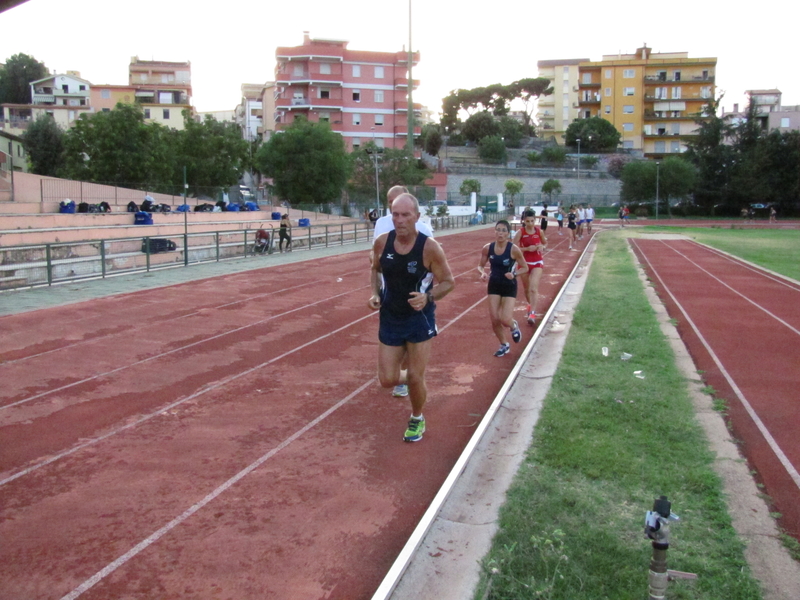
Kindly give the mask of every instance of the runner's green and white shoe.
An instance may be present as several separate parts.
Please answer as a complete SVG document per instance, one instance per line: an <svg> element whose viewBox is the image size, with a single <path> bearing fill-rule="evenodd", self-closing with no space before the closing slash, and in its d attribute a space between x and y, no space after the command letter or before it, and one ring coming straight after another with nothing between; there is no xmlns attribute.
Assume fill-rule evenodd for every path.
<svg viewBox="0 0 800 600"><path fill-rule="evenodd" d="M405 442L416 442L421 440L425 431L425 419L418 419L411 418L408 423L408 428L405 433L403 438Z"/></svg>

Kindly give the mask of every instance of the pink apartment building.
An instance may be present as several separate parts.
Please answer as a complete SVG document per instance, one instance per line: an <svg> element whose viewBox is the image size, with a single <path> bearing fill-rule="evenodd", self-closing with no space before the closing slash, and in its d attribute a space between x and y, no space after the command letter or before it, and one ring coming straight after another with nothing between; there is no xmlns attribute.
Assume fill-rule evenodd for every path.
<svg viewBox="0 0 800 600"><path fill-rule="evenodd" d="M380 52L347 50L348 41L313 39L305 31L303 46L276 48L275 89L275 104L274 121L277 130L290 124L300 115L312 122L328 122L333 130L344 137L348 151L372 141L380 147L400 148L405 146L408 134L408 55L407 51L393 52ZM415 121L419 116L422 105L414 104ZM414 66L419 62L419 52L413 55ZM414 126L414 136L419 135L420 127ZM415 90L420 82L415 79L412 83Z"/></svg>

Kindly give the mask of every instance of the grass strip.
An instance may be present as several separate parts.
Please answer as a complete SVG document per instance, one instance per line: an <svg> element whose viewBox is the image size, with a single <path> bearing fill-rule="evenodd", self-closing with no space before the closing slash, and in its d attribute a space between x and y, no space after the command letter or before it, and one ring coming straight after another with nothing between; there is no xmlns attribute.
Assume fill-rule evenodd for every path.
<svg viewBox="0 0 800 600"><path fill-rule="evenodd" d="M625 240L616 234L602 237L559 364L526 458L518 472L500 514L500 528L486 557L475 599L512 599L543 598L572 600L646 598L651 544L643 534L645 510L651 510L655 496L667 495L682 523L673 526L668 560L670 569L698 573L697 581L670 581L669 599L758 599L762 595L744 559L742 542L736 535L726 508L721 481L712 468L713 457L694 413L685 382L645 295ZM621 361L621 353L631 353L631 360ZM602 356L601 347L609 347L609 357Z"/></svg>
<svg viewBox="0 0 800 600"><path fill-rule="evenodd" d="M710 227L702 228L654 227L647 226L646 232L660 231L685 235L699 242L729 253L793 279L800 280L800 230L741 229L741 223L735 223L729 228Z"/></svg>

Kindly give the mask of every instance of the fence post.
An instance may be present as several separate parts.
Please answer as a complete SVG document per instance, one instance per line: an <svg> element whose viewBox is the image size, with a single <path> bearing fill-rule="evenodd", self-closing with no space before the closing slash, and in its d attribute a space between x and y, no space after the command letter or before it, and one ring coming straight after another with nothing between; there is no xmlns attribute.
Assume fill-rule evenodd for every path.
<svg viewBox="0 0 800 600"><path fill-rule="evenodd" d="M327 225L325 225L325 248L328 248L329 246L329 226Z"/></svg>
<svg viewBox="0 0 800 600"><path fill-rule="evenodd" d="M311 230L312 228L309 224L308 231L308 250L311 250L312 239Z"/></svg>
<svg viewBox="0 0 800 600"><path fill-rule="evenodd" d="M81 181L80 184L80 202L84 202L83 191L83 181Z"/></svg>
<svg viewBox="0 0 800 600"><path fill-rule="evenodd" d="M146 271L149 272L150 270L150 240L149 236L148 236L144 238L145 242L146 264Z"/></svg>
<svg viewBox="0 0 800 600"><path fill-rule="evenodd" d="M44 185L44 179L40 179L40 203L43 204L44 200L44 193L43 189ZM40 211L41 213L41 209L40 207Z"/></svg>
<svg viewBox="0 0 800 600"><path fill-rule="evenodd" d="M340 238L341 244L339 245L344 245L344 227L342 223L340 226Z"/></svg>
<svg viewBox="0 0 800 600"><path fill-rule="evenodd" d="M244 257L247 258L248 254L248 248L247 235L249 230L245 228L244 233ZM253 253L254 255L255 253L255 249Z"/></svg>
<svg viewBox="0 0 800 600"><path fill-rule="evenodd" d="M102 278L104 279L106 276L105 248L105 240L100 239L100 244L101 269Z"/></svg>
<svg viewBox="0 0 800 600"><path fill-rule="evenodd" d="M46 243L46 263L47 281L48 285L52 285L52 262L51 245Z"/></svg>
<svg viewBox="0 0 800 600"><path fill-rule="evenodd" d="M215 234L216 257L216 261L219 262L220 260L220 250L219 237L219 233L218 230Z"/></svg>

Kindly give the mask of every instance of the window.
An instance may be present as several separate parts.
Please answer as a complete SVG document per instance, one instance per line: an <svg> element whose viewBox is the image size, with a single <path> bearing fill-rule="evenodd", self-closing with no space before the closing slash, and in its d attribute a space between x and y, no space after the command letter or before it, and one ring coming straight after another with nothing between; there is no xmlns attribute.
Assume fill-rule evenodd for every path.
<svg viewBox="0 0 800 600"><path fill-rule="evenodd" d="M565 96L562 99L562 104L564 107L568 107L569 105L569 97Z"/></svg>
<svg viewBox="0 0 800 600"><path fill-rule="evenodd" d="M667 72L665 71L659 71L657 74L657 79L660 81L666 81L667 77Z"/></svg>
<svg viewBox="0 0 800 600"><path fill-rule="evenodd" d="M103 107L102 112L110 112L110 109L108 108L104 108Z"/></svg>
<svg viewBox="0 0 800 600"><path fill-rule="evenodd" d="M634 131L634 127L633 123L623 123L623 131L630 132Z"/></svg>
<svg viewBox="0 0 800 600"><path fill-rule="evenodd" d="M163 109L163 119L165 120L169 120L170 116L170 109Z"/></svg>
<svg viewBox="0 0 800 600"><path fill-rule="evenodd" d="M304 72L304 67L302 63L298 64L293 65L293 75L296 76L303 76Z"/></svg>
<svg viewBox="0 0 800 600"><path fill-rule="evenodd" d="M319 113L319 122L324 122L329 123L330 121L330 112L324 111Z"/></svg>
<svg viewBox="0 0 800 600"><path fill-rule="evenodd" d="M654 151L657 153L662 153L662 154L666 152L666 142L664 141L656 141L655 144Z"/></svg>
<svg viewBox="0 0 800 600"><path fill-rule="evenodd" d="M591 118L591 110L586 110L584 114L584 118Z"/></svg>
<svg viewBox="0 0 800 600"><path fill-rule="evenodd" d="M385 142L383 138L375 138L375 143L378 148L384 148L384 146Z"/></svg>
<svg viewBox="0 0 800 600"><path fill-rule="evenodd" d="M110 90L101 90L101 98L106 99L110 99L110 96L111 98Z"/></svg>
<svg viewBox="0 0 800 600"><path fill-rule="evenodd" d="M632 141L623 141L623 148L628 149L633 149L634 147L634 142Z"/></svg>
<svg viewBox="0 0 800 600"><path fill-rule="evenodd" d="M562 117L563 121L567 122L569 119L569 110L568 108L564 108L562 113Z"/></svg>
<svg viewBox="0 0 800 600"><path fill-rule="evenodd" d="M146 119L150 119L151 117L150 110L149 108L145 108L144 111L144 118Z"/></svg>
<svg viewBox="0 0 800 600"><path fill-rule="evenodd" d="M330 63L321 63L320 66L320 74L331 74L331 67Z"/></svg>
<svg viewBox="0 0 800 600"><path fill-rule="evenodd" d="M382 90L375 90L374 95L374 101L377 103L383 103L384 101L384 91Z"/></svg>
<svg viewBox="0 0 800 600"><path fill-rule="evenodd" d="M79 91L86 91L86 86L84 85L79 85Z"/></svg>
<svg viewBox="0 0 800 600"><path fill-rule="evenodd" d="M782 117L780 127L782 128L786 128L790 127L790 118L786 117Z"/></svg>
<svg viewBox="0 0 800 600"><path fill-rule="evenodd" d="M361 98L360 97L360 90L353 90L352 97L354 102L360 102Z"/></svg>
<svg viewBox="0 0 800 600"><path fill-rule="evenodd" d="M674 81L681 81L681 71L674 71L673 78Z"/></svg>
<svg viewBox="0 0 800 600"><path fill-rule="evenodd" d="M675 99L680 99L681 97L681 87L677 86L672 88L672 98Z"/></svg>
<svg viewBox="0 0 800 600"><path fill-rule="evenodd" d="M352 143L353 149L357 149L360 147L361 143L360 138L353 138Z"/></svg>
<svg viewBox="0 0 800 600"><path fill-rule="evenodd" d="M680 135L680 123L672 123L671 126L671 131L673 135Z"/></svg>
<svg viewBox="0 0 800 600"><path fill-rule="evenodd" d="M357 113L354 113L353 116L353 125L361 125L361 115Z"/></svg>
<svg viewBox="0 0 800 600"><path fill-rule="evenodd" d="M568 76L569 72L569 66L565 66L562 68L563 74Z"/></svg>
<svg viewBox="0 0 800 600"><path fill-rule="evenodd" d="M703 70L702 73L702 79L707 81L709 74L708 70Z"/></svg>
<svg viewBox="0 0 800 600"><path fill-rule="evenodd" d="M606 97L610 97L612 94L612 89L610 88L605 88L605 95Z"/></svg>
<svg viewBox="0 0 800 600"><path fill-rule="evenodd" d="M378 79L383 79L384 77L384 67L382 66L375 66L375 78Z"/></svg>
<svg viewBox="0 0 800 600"><path fill-rule="evenodd" d="M353 65L352 68L352 76L355 77L360 77L361 75L361 66L359 65Z"/></svg>
<svg viewBox="0 0 800 600"><path fill-rule="evenodd" d="M635 88L631 87L625 87L623 91L623 95L626 96L634 96L635 90Z"/></svg>
<svg viewBox="0 0 800 600"><path fill-rule="evenodd" d="M384 125L384 115L380 114L376 114L375 116L375 120L374 124L377 126L381 126Z"/></svg>
<svg viewBox="0 0 800 600"><path fill-rule="evenodd" d="M635 70L633 69L624 69L623 72L623 78L634 78L635 76Z"/></svg>
<svg viewBox="0 0 800 600"><path fill-rule="evenodd" d="M701 89L701 97L705 99L710 98L711 94L711 87L709 86L703 86Z"/></svg>
<svg viewBox="0 0 800 600"><path fill-rule="evenodd" d="M655 91L655 98L660 99L667 99L667 88L665 87L658 87Z"/></svg>
<svg viewBox="0 0 800 600"><path fill-rule="evenodd" d="M680 153L681 151L680 142L676 141L672 141L670 144L670 152L673 153Z"/></svg>
<svg viewBox="0 0 800 600"><path fill-rule="evenodd" d="M609 105L605 105L604 110L605 114L610 114L611 112L611 106Z"/></svg>
<svg viewBox="0 0 800 600"><path fill-rule="evenodd" d="M568 82L565 81L562 86L562 93L564 94L568 94L569 92L569 86Z"/></svg>
<svg viewBox="0 0 800 600"><path fill-rule="evenodd" d="M328 88L319 88L319 98L322 99L330 99L330 89Z"/></svg>
<svg viewBox="0 0 800 600"><path fill-rule="evenodd" d="M587 84L591 84L592 82L592 78L591 73L584 73L582 79L582 83Z"/></svg>
<svg viewBox="0 0 800 600"><path fill-rule="evenodd" d="M623 113L626 114L633 114L634 112L634 106L632 105L624 105L623 108Z"/></svg>
<svg viewBox="0 0 800 600"><path fill-rule="evenodd" d="M612 77L613 72L612 69L606 69L605 72L605 78L607 79L611 79Z"/></svg>

